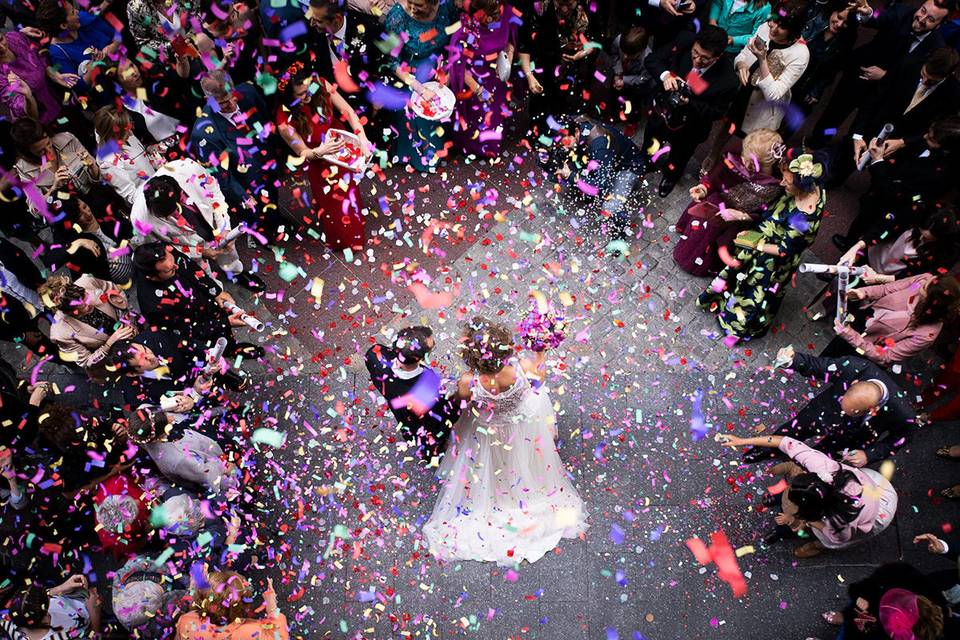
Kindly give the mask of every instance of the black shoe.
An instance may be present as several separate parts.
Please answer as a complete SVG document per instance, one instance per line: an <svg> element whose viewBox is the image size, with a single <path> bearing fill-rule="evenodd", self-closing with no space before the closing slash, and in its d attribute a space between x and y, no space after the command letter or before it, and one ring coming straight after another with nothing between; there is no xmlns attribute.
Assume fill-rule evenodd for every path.
<svg viewBox="0 0 960 640"><path fill-rule="evenodd" d="M658 192L659 197L664 198L668 196L672 192L675 187L677 183L677 179L664 176L661 180L659 185Z"/></svg>
<svg viewBox="0 0 960 640"><path fill-rule="evenodd" d="M231 354L234 357L238 355L245 359L259 359L265 356L265 352L261 346L250 343L242 342L236 344Z"/></svg>
<svg viewBox="0 0 960 640"><path fill-rule="evenodd" d="M832 242L836 247L842 251L848 250L852 245L850 241L847 236L840 234L834 234L831 239Z"/></svg>
<svg viewBox="0 0 960 640"><path fill-rule="evenodd" d="M265 284L259 277L254 274L246 272L242 272L237 274L234 274L233 279L235 283L255 294L258 294L264 292L266 288Z"/></svg>

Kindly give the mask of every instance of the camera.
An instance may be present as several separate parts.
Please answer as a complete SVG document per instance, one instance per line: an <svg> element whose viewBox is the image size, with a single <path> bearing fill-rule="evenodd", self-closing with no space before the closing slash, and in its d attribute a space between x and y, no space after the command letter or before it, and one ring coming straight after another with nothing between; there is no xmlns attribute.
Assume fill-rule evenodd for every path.
<svg viewBox="0 0 960 640"><path fill-rule="evenodd" d="M667 108L672 109L678 109L684 106L685 101L688 101L692 96L692 92L689 85L679 80L677 90L666 94L665 101Z"/></svg>

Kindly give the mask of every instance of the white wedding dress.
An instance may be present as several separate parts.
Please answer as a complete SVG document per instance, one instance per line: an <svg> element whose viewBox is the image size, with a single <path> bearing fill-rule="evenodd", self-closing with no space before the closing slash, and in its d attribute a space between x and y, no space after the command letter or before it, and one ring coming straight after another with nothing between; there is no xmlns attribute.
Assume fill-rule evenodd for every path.
<svg viewBox="0 0 960 640"><path fill-rule="evenodd" d="M518 362L512 362L517 378L512 387L500 393L488 392L475 377L472 390L473 400L456 426L438 473L441 490L431 516L423 528L431 553L444 560L462 559L496 562L504 566L526 560L532 563L557 546L561 538L574 538L588 528L583 504L556 449L556 417L546 387L534 390Z"/></svg>

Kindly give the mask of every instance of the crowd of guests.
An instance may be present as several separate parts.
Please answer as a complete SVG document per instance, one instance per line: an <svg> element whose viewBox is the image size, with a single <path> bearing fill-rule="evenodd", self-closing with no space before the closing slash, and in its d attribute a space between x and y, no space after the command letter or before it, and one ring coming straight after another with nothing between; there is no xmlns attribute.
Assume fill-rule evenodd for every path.
<svg viewBox="0 0 960 640"><path fill-rule="evenodd" d="M822 381L824 389L798 416L768 436L726 439L729 446L750 446L749 463L779 456L786 484L774 539L804 532L812 538L796 550L804 558L878 534L895 518L898 496L888 477L871 468L894 455L921 423L960 419L960 350L951 356L960 287L953 274L960 244L955 180L960 139L960 21L953 0L870 5L866 0L597 0L208 0L23 0L0 2L0 338L27 346L33 375L23 380L15 366L0 366L0 465L4 506L1 593L8 602L0 631L15 640L129 631L145 638L288 637L271 584L261 593L241 574L259 561L251 552L265 532L242 507L244 457L229 396L248 384L237 363L265 356L261 348L237 336L250 322L234 295L258 296L265 288L237 242L279 243L290 228L313 230L330 249L353 255L390 222L389 202L370 199L362 181L383 179L385 169L430 173L459 161L499 163L516 144L530 150L558 191L589 201L614 253L625 253L641 231L630 196L644 176L659 171L656 194L665 199L688 173L700 176L673 228L676 264L694 276L713 278L697 300L732 345L769 332L827 212L827 192L861 172L869 181L849 229L831 238L842 253L837 268L858 268L853 285L825 274L822 317L833 320L836 336L819 357L788 350L778 364ZM898 625L912 619L917 637L945 637L956 602L896 571L853 593L849 610L829 616L852 637L883 637L885 610L896 608ZM911 357L944 349L948 360L917 406L898 376ZM421 372L419 349L399 345L402 367L381 373L382 393L404 391ZM399 411L409 433L439 451L447 433ZM87 385L84 399L49 375L53 362ZM103 550L117 562L109 577L90 575L89 555ZM959 543L931 535L917 541L955 558ZM937 455L960 460L960 445L946 446ZM960 499L959 486L944 488L943 497Z"/></svg>

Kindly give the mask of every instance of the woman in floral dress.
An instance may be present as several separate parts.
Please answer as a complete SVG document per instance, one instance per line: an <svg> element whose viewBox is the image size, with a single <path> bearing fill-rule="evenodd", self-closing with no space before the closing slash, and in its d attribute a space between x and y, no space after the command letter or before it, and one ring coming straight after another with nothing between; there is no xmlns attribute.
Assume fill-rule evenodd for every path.
<svg viewBox="0 0 960 640"><path fill-rule="evenodd" d="M402 39L403 45L399 54L392 62L395 75L409 87L416 95L428 99L432 98L432 93L422 85L432 79L438 58L449 41L446 29L457 20L458 16L453 0L405 0L394 5L386 15L385 32ZM445 132L450 125L417 117L409 110L396 112L395 125L398 131L397 154L401 161L409 164L419 171L425 171L434 166L439 158L437 153L443 146Z"/></svg>
<svg viewBox="0 0 960 640"><path fill-rule="evenodd" d="M824 166L811 154L793 148L781 165L785 195L765 213L755 231L761 235L754 248L741 248L732 264L723 269L707 290L700 295L697 306L718 314L719 325L730 335L743 339L757 338L765 334L775 317L792 277L799 265L803 251L812 244L818 230L826 201L826 194L822 186L825 176ZM744 240L749 231L744 231L737 237Z"/></svg>

